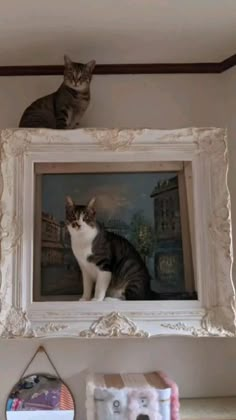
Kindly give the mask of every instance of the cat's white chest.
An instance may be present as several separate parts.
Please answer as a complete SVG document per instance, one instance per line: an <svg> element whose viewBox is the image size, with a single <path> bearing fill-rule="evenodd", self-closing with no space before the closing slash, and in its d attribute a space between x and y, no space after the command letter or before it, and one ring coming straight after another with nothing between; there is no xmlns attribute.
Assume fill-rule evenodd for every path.
<svg viewBox="0 0 236 420"><path fill-rule="evenodd" d="M92 249L91 245L85 244L87 245L81 245L80 241L78 241L75 239L76 240L72 240L72 249L79 263L83 265L87 263L87 259L92 253Z"/></svg>
<svg viewBox="0 0 236 420"><path fill-rule="evenodd" d="M87 237L84 238L79 235L77 236L73 236L73 234L71 238L72 248L73 252L79 264L82 271L86 271L86 272L89 276L91 279L96 280L99 269L98 268L94 263L88 261L88 257L92 255L92 242L94 238L92 237L89 241Z"/></svg>
<svg viewBox="0 0 236 420"><path fill-rule="evenodd" d="M76 247L77 246L73 247L72 245L72 249L80 266L83 272L85 270L89 276L95 280L97 276L98 271L98 267L93 263L88 261L88 257L92 255L92 251L91 246L84 247L83 249L79 249L78 246Z"/></svg>

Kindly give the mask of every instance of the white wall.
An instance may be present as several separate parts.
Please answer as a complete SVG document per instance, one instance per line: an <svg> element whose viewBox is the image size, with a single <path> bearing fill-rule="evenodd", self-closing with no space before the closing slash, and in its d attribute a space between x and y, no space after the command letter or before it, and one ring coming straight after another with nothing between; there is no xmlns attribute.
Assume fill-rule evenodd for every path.
<svg viewBox="0 0 236 420"><path fill-rule="evenodd" d="M190 126L230 126L230 160L231 164L229 177L234 215L236 208L236 182L234 186L236 148L234 137L236 130L233 114L235 108L236 92L233 96L233 81L236 87L236 70L223 75L170 75L136 76L98 76L94 78L92 89L92 103L84 119L84 126L115 127L129 127L176 128ZM79 409L83 406L83 393L79 386L82 377L79 373L88 367L112 372L122 370L138 371L159 368L166 370L179 384L182 397L229 395L236 395L236 339L217 339L209 338L199 339L166 337L147 340L116 340L115 343L105 340L87 341L71 339L55 339L43 343L52 357L61 375L71 387ZM0 127L15 127L25 106L38 96L53 90L58 84L60 77L35 77L17 78L0 78ZM13 384L18 378L33 353L39 344L36 340L7 340L0 342L0 415L4 413L4 405L7 394ZM42 362L42 370L46 370L46 365ZM236 217L234 221L236 228Z"/></svg>
<svg viewBox="0 0 236 420"><path fill-rule="evenodd" d="M92 85L92 101L83 122L84 126L109 127L125 127L176 128L193 125L198 126L208 126L221 125L225 123L221 113L222 107L220 100L223 94L223 89L220 75L150 75L118 76L95 76ZM54 90L60 82L61 77L0 77L0 102L1 106L0 127L13 127L17 125L24 108L36 98Z"/></svg>

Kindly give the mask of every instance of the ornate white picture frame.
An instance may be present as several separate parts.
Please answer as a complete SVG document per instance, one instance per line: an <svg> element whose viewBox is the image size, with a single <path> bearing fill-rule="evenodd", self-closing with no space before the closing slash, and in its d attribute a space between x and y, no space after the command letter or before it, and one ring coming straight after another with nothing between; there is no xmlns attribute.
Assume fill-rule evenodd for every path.
<svg viewBox="0 0 236 420"><path fill-rule="evenodd" d="M70 131L10 129L1 131L1 228L0 337L51 337L56 336L91 337L144 337L160 335L223 336L236 336L236 321L235 292L232 279L232 240L230 198L227 183L228 162L226 133L224 129L208 128L201 129L191 128L171 131L153 130L81 129ZM34 163L85 162L135 162L191 162L191 200L193 211L193 221L192 236L195 281L199 300L179 301L162 301L72 302L33 302L34 204L35 189L34 174Z"/></svg>

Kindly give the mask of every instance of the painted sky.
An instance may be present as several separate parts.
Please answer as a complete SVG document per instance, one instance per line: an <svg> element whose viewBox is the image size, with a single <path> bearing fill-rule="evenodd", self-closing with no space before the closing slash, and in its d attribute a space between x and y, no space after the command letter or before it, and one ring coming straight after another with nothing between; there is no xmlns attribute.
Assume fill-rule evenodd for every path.
<svg viewBox="0 0 236 420"><path fill-rule="evenodd" d="M133 214L138 211L143 211L146 218L149 222L153 223L153 200L150 196L157 183L161 180L172 178L177 173L125 173L103 174L99 173L97 174L51 174L42 176L42 203L43 211L53 215L58 220L65 220L65 196L69 194L77 204L85 204L93 197L97 197L97 204L98 218L109 220L110 219L121 219L128 224Z"/></svg>

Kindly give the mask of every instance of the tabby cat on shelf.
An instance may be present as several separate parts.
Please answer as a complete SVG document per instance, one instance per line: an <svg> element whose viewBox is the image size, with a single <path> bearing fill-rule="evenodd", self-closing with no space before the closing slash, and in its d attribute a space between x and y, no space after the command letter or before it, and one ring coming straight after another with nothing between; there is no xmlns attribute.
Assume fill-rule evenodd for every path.
<svg viewBox="0 0 236 420"><path fill-rule="evenodd" d="M86 301L91 300L103 301L105 297L130 300L145 300L149 298L150 290L150 276L146 267L140 255L128 240L112 232L105 230L96 220L95 199L90 200L87 206L75 205L71 198L67 196L66 209L66 223L70 234L72 249L76 259L82 271L83 283L83 294L80 300ZM93 290L95 295L92 300Z"/></svg>
<svg viewBox="0 0 236 420"><path fill-rule="evenodd" d="M95 64L94 59L86 64L72 62L68 56L64 56L65 65L64 70L64 79L58 90L33 102L24 112L21 118L19 125L21 127L49 128L54 129L73 129L78 127L81 119L87 108L90 102L90 84Z"/></svg>

